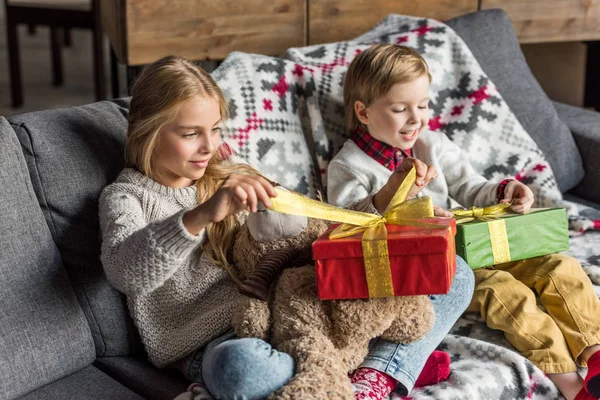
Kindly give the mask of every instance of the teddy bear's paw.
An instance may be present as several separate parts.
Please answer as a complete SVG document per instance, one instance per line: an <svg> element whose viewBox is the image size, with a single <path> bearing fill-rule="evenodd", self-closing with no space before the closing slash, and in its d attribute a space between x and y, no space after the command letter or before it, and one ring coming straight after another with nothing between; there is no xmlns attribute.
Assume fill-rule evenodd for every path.
<svg viewBox="0 0 600 400"><path fill-rule="evenodd" d="M242 337L252 337L264 339L268 339L270 333L271 321L271 316L269 307L267 302L251 298L243 298L234 311L232 318L232 326L237 336Z"/></svg>
<svg viewBox="0 0 600 400"><path fill-rule="evenodd" d="M269 396L267 400L304 400L308 399L325 400L354 400L355 398L349 378L344 374L340 375L333 373L335 371L325 371L320 369L316 369L312 371L306 371L298 373L283 387ZM341 372L340 370L335 372Z"/></svg>
<svg viewBox="0 0 600 400"><path fill-rule="evenodd" d="M364 360L368 353L368 342L363 343L359 343L351 344L345 347L337 350L337 355L340 360L346 371L352 371L356 369Z"/></svg>
<svg viewBox="0 0 600 400"><path fill-rule="evenodd" d="M388 298L374 298L370 299L347 300L331 301L331 316L333 328L332 331L332 339L336 347L343 348L353 345L358 342L367 345L369 340L382 334L391 324L397 316L398 310L393 301Z"/></svg>
<svg viewBox="0 0 600 400"><path fill-rule="evenodd" d="M338 357L338 352L328 338L316 333L310 336L302 336L285 342L278 346L278 350L286 352L294 357L296 364L296 374L285 386L273 394L268 399L326 399L353 400L354 396L345 365Z"/></svg>
<svg viewBox="0 0 600 400"><path fill-rule="evenodd" d="M411 303L406 303L404 309L385 332L380 336L384 339L397 343L410 343L418 340L425 336L430 331L433 326L435 318L435 312L431 303L427 296L414 296L410 298Z"/></svg>

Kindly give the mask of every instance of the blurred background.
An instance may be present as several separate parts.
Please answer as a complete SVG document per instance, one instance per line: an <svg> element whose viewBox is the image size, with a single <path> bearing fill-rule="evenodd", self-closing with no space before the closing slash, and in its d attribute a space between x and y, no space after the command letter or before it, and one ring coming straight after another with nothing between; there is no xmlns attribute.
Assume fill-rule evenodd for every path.
<svg viewBox="0 0 600 400"><path fill-rule="evenodd" d="M130 1L128 14L138 13L133 23L120 13L125 0L0 0L0 115L6 117L31 111L73 106L94 102L98 98L94 82L93 29L72 28L66 38L62 29L56 36L54 49L59 52L62 66L62 85L54 85L51 31L47 25L18 24L17 31L23 102L15 107L11 95L9 73L10 69L6 11L9 4L57 4L62 7L85 3L97 5L98 31L102 32L103 60L102 84L105 98L127 96L127 88L145 64L179 48L180 52L193 59L202 60L201 66L210 72L218 65L214 60L222 59L233 50L273 55L281 54L286 48L354 37L358 32L350 31L329 37L329 29L324 29L326 36L306 35L306 26L316 26L315 31L319 32L319 18L309 19L301 6L276 11L277 18L271 18L269 27L257 23L257 19L264 21L264 15L252 15L247 9L254 1L239 3L233 11L221 3L186 0L184 9L189 10L183 16L176 13L177 7L165 7L169 2L165 0L153 0L148 2ZM600 74L591 72L600 70L600 41L582 41L562 33L559 37L552 31L535 38L519 37L527 61L534 74L550 98L572 105L599 109L600 93ZM410 9L409 4L395 3L390 10L380 10L380 15L369 15L376 22L389 12L419 15L420 11ZM443 20L472 10L455 9L457 5L429 12L427 16ZM115 49L115 62L111 65L109 37ZM222 19L223 14L231 16L235 12L243 17ZM587 36L600 40L600 34L591 31ZM366 30L371 26L359 27L349 24L357 30ZM118 77L115 88L111 83L114 76ZM534 21L537 11L527 17ZM524 22L515 19L516 27ZM54 14L59 20L64 14ZM159 19L163 29L156 26ZM327 17L326 25L332 21ZM148 4L155 4L155 10ZM294 0L291 4L302 3Z"/></svg>

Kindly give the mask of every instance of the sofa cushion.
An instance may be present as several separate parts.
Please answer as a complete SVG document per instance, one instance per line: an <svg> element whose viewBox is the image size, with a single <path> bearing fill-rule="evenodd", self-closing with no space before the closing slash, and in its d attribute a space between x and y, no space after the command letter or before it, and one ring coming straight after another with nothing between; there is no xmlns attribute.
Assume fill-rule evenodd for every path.
<svg viewBox="0 0 600 400"><path fill-rule="evenodd" d="M113 181L124 166L124 144L127 122L127 101L107 101L73 108L35 112L21 115L9 119L23 148L34 190L73 284L92 331L98 355L123 355L132 354L139 344L122 295L110 286L105 276L99 259L100 245L98 214L98 200L101 190L108 184Z"/></svg>
<svg viewBox="0 0 600 400"><path fill-rule="evenodd" d="M500 93L525 129L544 153L555 174L561 193L571 189L583 178L584 172L580 155L574 140L568 128L559 118L551 102L532 74L523 55L508 15L503 10L485 10L458 17L444 22L458 33L469 47L484 71L497 87Z"/></svg>
<svg viewBox="0 0 600 400"><path fill-rule="evenodd" d="M143 400L144 398L125 387L93 366L89 366L78 372L31 392L24 396L18 399L23 400L69 400L74 399L97 400Z"/></svg>
<svg viewBox="0 0 600 400"><path fill-rule="evenodd" d="M59 252L53 241L33 191L19 142L7 121L0 116L0 187L2 191L0 198L0 230L2 234L2 249L0 253L0 352L0 398L12 398L79 370L90 364L95 358L93 343L86 320L76 298L61 260Z"/></svg>
<svg viewBox="0 0 600 400"><path fill-rule="evenodd" d="M554 106L561 120L565 122L570 129L580 151L585 171L585 176L577 186L572 191L577 195L583 197L589 201L600 203L600 157L597 156L600 154L600 112L593 111L556 102L553 102Z"/></svg>
<svg viewBox="0 0 600 400"><path fill-rule="evenodd" d="M93 363L96 367L148 400L161 400L174 398L182 392L186 391L187 387L190 383L179 371L167 369L159 370L148 363L143 361L138 358L123 356L117 357L105 357L99 358Z"/></svg>

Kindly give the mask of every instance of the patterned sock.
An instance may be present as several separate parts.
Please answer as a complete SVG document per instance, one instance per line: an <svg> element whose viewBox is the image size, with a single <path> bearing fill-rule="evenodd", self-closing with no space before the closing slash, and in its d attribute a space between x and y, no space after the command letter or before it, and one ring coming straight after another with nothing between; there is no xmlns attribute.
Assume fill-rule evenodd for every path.
<svg viewBox="0 0 600 400"><path fill-rule="evenodd" d="M431 385L446 380L450 373L450 362L451 364L450 356L445 352L436 350L430 355L414 385L415 388Z"/></svg>
<svg viewBox="0 0 600 400"><path fill-rule="evenodd" d="M356 400L382 400L390 394L397 384L397 381L391 377L379 371L369 368L359 368L353 373L351 380Z"/></svg>
<svg viewBox="0 0 600 400"><path fill-rule="evenodd" d="M595 397L588 393L585 387L579 391L574 400L597 400L597 397Z"/></svg>
<svg viewBox="0 0 600 400"><path fill-rule="evenodd" d="M596 351L587 361L588 367L587 375L584 381L584 386L590 394L596 397L600 397L600 351Z"/></svg>

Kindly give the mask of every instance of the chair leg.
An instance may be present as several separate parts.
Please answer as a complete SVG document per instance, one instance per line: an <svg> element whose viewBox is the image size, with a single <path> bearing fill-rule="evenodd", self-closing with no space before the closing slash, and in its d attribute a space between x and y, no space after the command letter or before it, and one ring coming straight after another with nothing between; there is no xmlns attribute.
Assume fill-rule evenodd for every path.
<svg viewBox="0 0 600 400"><path fill-rule="evenodd" d="M118 61L114 49L110 45L110 58L111 78L112 98L118 98L120 94L119 87L119 78Z"/></svg>
<svg viewBox="0 0 600 400"><path fill-rule="evenodd" d="M63 33L63 42L65 47L71 47L72 45L72 40L71 29L69 28L64 28Z"/></svg>
<svg viewBox="0 0 600 400"><path fill-rule="evenodd" d="M63 76L62 63L61 46L60 29L54 26L50 26L51 42L51 51L52 73L52 81L54 86L61 86L63 83Z"/></svg>
<svg viewBox="0 0 600 400"><path fill-rule="evenodd" d="M11 21L11 19L8 14L6 19L7 23L8 57L10 73L11 93L12 107L17 108L23 106L23 89L20 66L20 57L18 45L17 24Z"/></svg>
<svg viewBox="0 0 600 400"><path fill-rule="evenodd" d="M140 71L140 67L136 66L127 66L126 68L127 82L127 92L128 96L131 96L132 92L133 85Z"/></svg>

